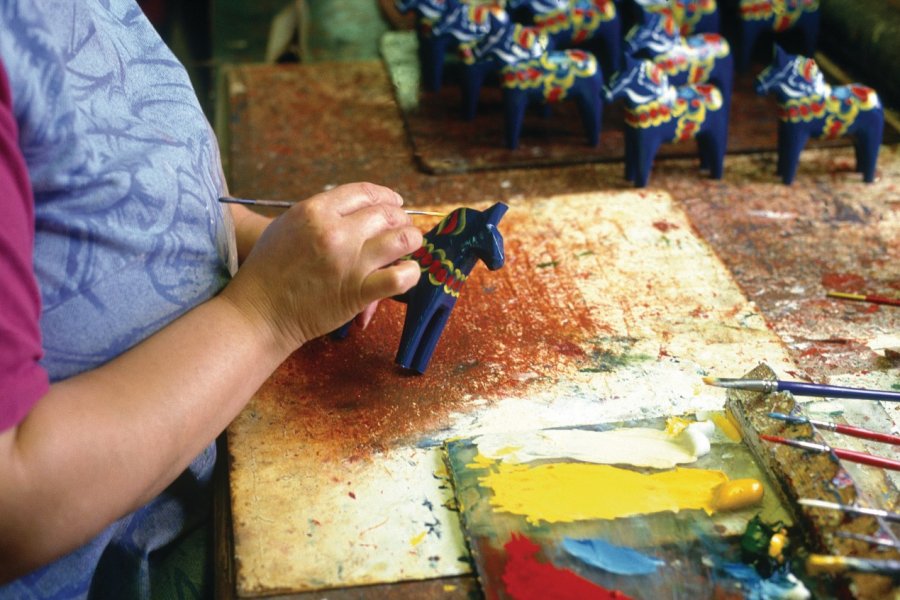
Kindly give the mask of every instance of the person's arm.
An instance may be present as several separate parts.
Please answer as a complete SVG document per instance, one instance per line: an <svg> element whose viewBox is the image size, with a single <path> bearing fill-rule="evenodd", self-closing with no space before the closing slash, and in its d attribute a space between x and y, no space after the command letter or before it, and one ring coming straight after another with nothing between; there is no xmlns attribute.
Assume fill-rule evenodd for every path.
<svg viewBox="0 0 900 600"><path fill-rule="evenodd" d="M239 264L243 263L257 241L273 219L255 212L244 205L236 204L229 204L228 208L230 209L235 228Z"/></svg>
<svg viewBox="0 0 900 600"><path fill-rule="evenodd" d="M273 370L300 345L339 327L376 300L405 292L417 282L420 272L414 262L396 260L419 247L423 239L401 207L401 197L384 187L351 183L299 203L264 228L233 280L219 295L193 309L140 344L101 367L52 385L22 422L0 434L0 582L17 577L80 546L113 521L146 503L173 481L205 446L221 433Z"/></svg>

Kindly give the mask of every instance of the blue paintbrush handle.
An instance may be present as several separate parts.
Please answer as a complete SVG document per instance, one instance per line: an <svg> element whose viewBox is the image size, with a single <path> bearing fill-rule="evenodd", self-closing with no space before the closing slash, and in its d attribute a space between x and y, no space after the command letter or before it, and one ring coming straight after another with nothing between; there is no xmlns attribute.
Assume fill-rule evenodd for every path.
<svg viewBox="0 0 900 600"><path fill-rule="evenodd" d="M777 381L777 390L790 392L798 396L811 396L850 399L879 400L900 402L900 392L843 387L829 385L787 381Z"/></svg>

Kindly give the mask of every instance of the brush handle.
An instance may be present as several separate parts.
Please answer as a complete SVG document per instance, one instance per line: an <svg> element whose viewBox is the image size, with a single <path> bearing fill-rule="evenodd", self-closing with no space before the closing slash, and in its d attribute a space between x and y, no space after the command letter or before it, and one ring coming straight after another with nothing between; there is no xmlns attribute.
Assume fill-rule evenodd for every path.
<svg viewBox="0 0 900 600"><path fill-rule="evenodd" d="M900 298L893 298L872 294L857 294L837 292L827 292L826 296L837 298L881 304L900 306Z"/></svg>
<svg viewBox="0 0 900 600"><path fill-rule="evenodd" d="M900 402L900 392L843 387L829 385L788 381L777 381L777 390L790 392L798 396L810 396L849 399L875 400Z"/></svg>
<svg viewBox="0 0 900 600"><path fill-rule="evenodd" d="M832 448L833 453L840 458L848 461L891 470L900 471L900 461L895 460L888 458L869 454L862 452L846 449Z"/></svg>
<svg viewBox="0 0 900 600"><path fill-rule="evenodd" d="M830 429L836 432L854 437L896 445L900 445L900 436L884 433L874 431L845 424L829 423L824 423L809 421L815 425Z"/></svg>

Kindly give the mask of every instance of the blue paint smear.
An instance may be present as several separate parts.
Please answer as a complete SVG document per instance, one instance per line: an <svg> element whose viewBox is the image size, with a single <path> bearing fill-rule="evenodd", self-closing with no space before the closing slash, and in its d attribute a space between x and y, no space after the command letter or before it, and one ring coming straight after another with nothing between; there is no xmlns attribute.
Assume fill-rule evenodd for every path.
<svg viewBox="0 0 900 600"><path fill-rule="evenodd" d="M565 538L561 545L568 554L590 565L612 573L623 575L643 575L655 573L659 567L665 565L665 561L641 553L631 548L613 545L601 539L581 539Z"/></svg>
<svg viewBox="0 0 900 600"><path fill-rule="evenodd" d="M742 589L747 600L785 600L799 598L809 598L809 593L800 581L788 579L789 571L785 569L781 569L774 572L770 578L764 580L752 566L742 563L724 563L720 567L727 575L741 583Z"/></svg>

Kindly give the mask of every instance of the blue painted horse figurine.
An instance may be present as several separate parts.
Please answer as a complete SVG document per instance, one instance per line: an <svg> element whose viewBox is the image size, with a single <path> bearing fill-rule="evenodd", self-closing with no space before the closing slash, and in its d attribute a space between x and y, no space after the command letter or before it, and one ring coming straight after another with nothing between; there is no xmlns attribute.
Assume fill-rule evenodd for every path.
<svg viewBox="0 0 900 600"><path fill-rule="evenodd" d="M855 83L833 88L826 83L823 75L813 59L785 52L776 45L774 60L757 78L755 88L758 94L774 93L778 103L778 172L785 184L790 184L795 176L801 152L810 137L832 139L846 135L855 136L856 170L862 173L864 181L869 183L874 180L877 160L884 129L884 111L877 94L872 88Z"/></svg>
<svg viewBox="0 0 900 600"><path fill-rule="evenodd" d="M503 238L497 226L508 208L504 203L496 203L483 212L469 208L458 208L448 214L424 236L423 246L408 257L419 263L421 271L419 282L408 292L395 298L408 304L396 362L402 367L421 373L425 371L450 314L471 271L480 258L491 271L503 267L505 260Z"/></svg>
<svg viewBox="0 0 900 600"><path fill-rule="evenodd" d="M445 0L447 9L432 25L432 35L436 37L454 39L462 65L461 83L463 114L466 119L473 119L476 113L481 88L488 75L499 71L503 64L498 61L488 60L476 61L473 55L473 46L482 38L490 33L491 29L490 13L497 12L505 14L504 9L497 5L488 4L470 5L458 0ZM536 56L544 51L544 46L531 49L528 56Z"/></svg>
<svg viewBox="0 0 900 600"><path fill-rule="evenodd" d="M625 103L625 177L637 187L646 187L652 164L661 143L676 142L697 138L702 167L708 167L713 178L722 178L727 141L727 115L720 90L711 84L692 84L676 87L672 86L661 67L649 60L638 60L626 55L624 69L611 78L606 93L608 103L624 97Z"/></svg>
<svg viewBox="0 0 900 600"><path fill-rule="evenodd" d="M615 0L507 0L506 8L510 15L521 14L527 15L527 24L532 24L549 37L551 49L562 49L580 47L590 51L601 61L603 70L612 74L621 67L622 51L621 45L622 26Z"/></svg>
<svg viewBox="0 0 900 600"><path fill-rule="evenodd" d="M719 33L720 23L720 18L716 0L634 0L639 12L638 21L643 22L648 13L658 12L667 10L671 12L678 26L679 33L685 36L701 33Z"/></svg>
<svg viewBox="0 0 900 600"><path fill-rule="evenodd" d="M539 102L546 105L567 100L576 101L589 146L596 146L599 141L602 107L601 93L603 88L603 78L594 56L588 52L577 49L546 51L546 35L512 21L504 11L493 11L488 14L490 33L479 40L471 49L473 64L499 63L504 108L506 146L513 150L518 147L524 116L528 103Z"/></svg>
<svg viewBox="0 0 900 600"><path fill-rule="evenodd" d="M739 31L740 49L737 60L737 68L743 72L749 68L754 48L761 34L768 32L783 34L789 31L797 33L802 39L802 47L804 55L811 56L815 53L820 23L819 0L740 0L739 9Z"/></svg>
<svg viewBox="0 0 900 600"><path fill-rule="evenodd" d="M456 31L442 30L437 26L447 14L464 4L464 0L395 0L395 7L402 13L414 12L416 19L416 28L421 78L424 88L430 91L438 91L442 88L445 59L448 53L458 48L462 39L470 39L488 32L483 28L479 31L473 21L466 24L476 28L471 31L462 30Z"/></svg>
<svg viewBox="0 0 900 600"><path fill-rule="evenodd" d="M671 85L680 86L688 84L712 83L722 92L726 112L730 106L734 75L733 61L727 39L716 33L705 33L684 37L680 34L672 11L661 9L646 13L643 22L630 30L625 39L626 53L638 58L650 59L663 69Z"/></svg>

